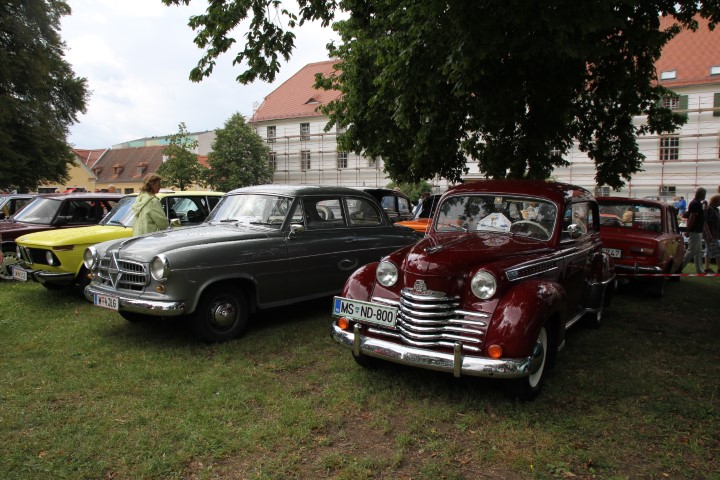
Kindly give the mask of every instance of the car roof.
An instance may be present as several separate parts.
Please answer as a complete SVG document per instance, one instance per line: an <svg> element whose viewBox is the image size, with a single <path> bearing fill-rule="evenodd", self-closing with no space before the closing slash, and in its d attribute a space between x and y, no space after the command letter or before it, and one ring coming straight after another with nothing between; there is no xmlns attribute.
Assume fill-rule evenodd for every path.
<svg viewBox="0 0 720 480"><path fill-rule="evenodd" d="M595 200L593 194L585 188L575 185L562 182L558 182L538 180L521 180L489 179L471 181L451 188L443 195L448 195L476 193L497 193L515 195L522 195L546 197L558 203L570 200L576 201L589 200Z"/></svg>
<svg viewBox="0 0 720 480"><path fill-rule="evenodd" d="M250 193L275 194L291 196L296 196L301 195L305 196L312 195L345 195L362 196L366 198L371 198L373 197L361 191L349 187L333 186L305 185L273 184L267 184L265 185L260 185L245 187L233 190L227 193L232 195Z"/></svg>
<svg viewBox="0 0 720 480"><path fill-rule="evenodd" d="M662 201L646 198L620 197L612 196L601 196L596 198L599 203L628 203L641 204L653 206L672 206L667 203Z"/></svg>
<svg viewBox="0 0 720 480"><path fill-rule="evenodd" d="M208 195L213 196L221 196L225 195L225 192L205 191L161 191L155 195L159 198L183 195L181 196L204 196ZM131 197L136 196L140 193L131 193L124 196Z"/></svg>
<svg viewBox="0 0 720 480"><path fill-rule="evenodd" d="M42 198L47 198L63 200L64 199L87 199L91 200L98 199L114 199L118 200L126 195L119 193L93 192L71 192L69 193L60 193L40 194L35 196Z"/></svg>

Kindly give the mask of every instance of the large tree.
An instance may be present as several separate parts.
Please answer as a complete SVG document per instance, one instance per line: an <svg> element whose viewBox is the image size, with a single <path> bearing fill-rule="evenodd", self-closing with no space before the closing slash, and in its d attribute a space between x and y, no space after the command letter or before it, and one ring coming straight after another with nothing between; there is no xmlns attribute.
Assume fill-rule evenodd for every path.
<svg viewBox="0 0 720 480"><path fill-rule="evenodd" d="M210 168L208 172L208 182L215 189L221 191L229 191L236 188L253 185L272 183L274 171L269 162L270 150L264 142L245 121L241 114L235 112L225 123L223 128L216 130L216 135L208 161Z"/></svg>
<svg viewBox="0 0 720 480"><path fill-rule="evenodd" d="M210 0L207 13L190 18L190 27L199 30L195 42L206 51L190 78L197 81L210 74L216 58L231 48L236 40L227 35L246 18L251 18L245 41L234 61L246 68L237 79L244 83L260 78L271 82L279 68L279 58L288 58L295 47L293 30L305 21L318 20L328 25L342 9L350 16L334 24L342 43L330 46L329 53L339 59L337 75L317 81L319 86L341 90L343 96L323 109L335 124L347 128L342 147L370 157L383 157L388 174L396 181L413 182L439 175L456 182L466 170L467 157L477 160L482 174L498 178L548 178L555 166L567 165L563 157L575 140L597 165L596 183L619 188L641 169L644 158L637 147L637 134L672 132L684 123L684 115L662 107L661 98L673 94L658 84L654 66L665 44L683 28L695 29L697 17L708 18L713 29L720 16L720 8L716 1L666 0L545 0L460 0L449 2L438 0L348 0L334 1L298 0L299 14L286 12L278 0ZM660 29L660 16L669 16L675 20L668 28ZM637 115L648 115L642 126L632 122ZM191 0L162 0L167 4L187 4Z"/></svg>
<svg viewBox="0 0 720 480"><path fill-rule="evenodd" d="M193 185L204 185L206 180L206 168L199 163L197 155L194 152L198 144L197 140L190 137L184 123L180 123L176 134L170 135L169 139L169 143L163 150L163 154L167 157L163 164L158 168L157 173L162 176L166 185L171 185L178 188L182 191Z"/></svg>
<svg viewBox="0 0 720 480"><path fill-rule="evenodd" d="M64 58L65 45L59 35L60 17L70 14L71 10L65 1L49 0L3 0L0 4L0 187L14 187L23 190L35 189L38 184L46 182L64 183L68 176L68 167L75 159L67 141L68 127L77 122L78 111L84 113L88 94L86 79L77 77Z"/></svg>

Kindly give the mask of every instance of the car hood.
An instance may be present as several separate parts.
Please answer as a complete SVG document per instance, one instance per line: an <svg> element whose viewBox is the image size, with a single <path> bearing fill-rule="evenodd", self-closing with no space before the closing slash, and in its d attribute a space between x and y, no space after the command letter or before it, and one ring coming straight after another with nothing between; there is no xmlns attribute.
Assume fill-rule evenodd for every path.
<svg viewBox="0 0 720 480"><path fill-rule="evenodd" d="M125 236L132 235L132 228L118 226L104 225L97 225L95 226L48 230L25 235L17 239L17 243L27 246L49 247L60 246L96 243Z"/></svg>
<svg viewBox="0 0 720 480"><path fill-rule="evenodd" d="M108 242L101 244L98 248L109 249L119 249L121 258L142 262L148 262L158 254L167 254L172 251L195 247L204 248L217 243L265 238L279 234L278 230L258 227L230 224L226 225L210 224L203 224L198 226L188 227L176 230L170 229L159 232L131 238L115 242Z"/></svg>
<svg viewBox="0 0 720 480"><path fill-rule="evenodd" d="M552 251L545 242L532 241L526 238L504 234L488 232L456 235L428 236L413 246L407 254L402 269L408 273L420 275L428 275L453 276L460 272L465 272L483 265L499 262L510 261L514 263L518 261L518 257L527 256L532 257Z"/></svg>
<svg viewBox="0 0 720 480"><path fill-rule="evenodd" d="M8 221L0 221L0 234L3 238L5 240L13 239L23 234L33 232L45 230L53 228L51 225L45 224L35 224L20 222Z"/></svg>

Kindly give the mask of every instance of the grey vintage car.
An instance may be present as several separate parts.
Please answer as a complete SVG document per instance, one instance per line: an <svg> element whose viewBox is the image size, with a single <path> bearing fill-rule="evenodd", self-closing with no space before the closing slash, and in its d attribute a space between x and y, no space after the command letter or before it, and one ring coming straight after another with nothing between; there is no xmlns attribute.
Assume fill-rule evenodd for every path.
<svg viewBox="0 0 720 480"><path fill-rule="evenodd" d="M85 296L97 306L117 310L126 320L135 321L147 316L188 316L195 333L207 342L225 341L241 335L247 326L249 314L258 310L337 294L353 271L399 248L415 243L420 237L411 229L393 226L379 204L372 196L354 189L339 187L265 185L238 189L226 194L203 224L175 231L170 230L133 238L101 243L85 249L84 261L93 278L85 290Z"/></svg>

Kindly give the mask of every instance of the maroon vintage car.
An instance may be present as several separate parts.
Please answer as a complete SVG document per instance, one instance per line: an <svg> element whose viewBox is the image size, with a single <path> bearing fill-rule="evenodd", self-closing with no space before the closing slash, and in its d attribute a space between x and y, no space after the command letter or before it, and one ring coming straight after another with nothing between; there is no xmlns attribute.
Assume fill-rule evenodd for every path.
<svg viewBox="0 0 720 480"><path fill-rule="evenodd" d="M620 281L638 280L642 282L653 295L663 296L667 277L632 276L639 274L662 274L681 273L685 248L681 232L678 227L677 210L671 205L657 200L619 197L598 197L601 224L600 231L604 251L612 257Z"/></svg>
<svg viewBox="0 0 720 480"><path fill-rule="evenodd" d="M426 236L419 243L402 249L358 270L348 279L340 296L334 298L331 336L350 351L361 366L374 366L378 359L461 375L503 378L511 396L527 400L534 398L540 391L547 369L564 343L566 329L585 317L594 325L600 325L604 308L609 304L614 282L613 262L601 249L597 202L591 193L579 187L562 183L530 181L486 180L453 187L442 196Z"/></svg>
<svg viewBox="0 0 720 480"><path fill-rule="evenodd" d="M60 228L66 228L91 225L97 224L112 208L123 195L110 193L65 193L61 194L45 194L39 195L21 210L12 216L0 221L0 249L4 257L0 260L0 279L13 280L11 266L17 263L16 248L15 240L20 236L30 233Z"/></svg>

